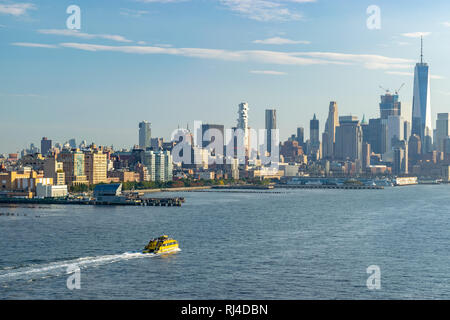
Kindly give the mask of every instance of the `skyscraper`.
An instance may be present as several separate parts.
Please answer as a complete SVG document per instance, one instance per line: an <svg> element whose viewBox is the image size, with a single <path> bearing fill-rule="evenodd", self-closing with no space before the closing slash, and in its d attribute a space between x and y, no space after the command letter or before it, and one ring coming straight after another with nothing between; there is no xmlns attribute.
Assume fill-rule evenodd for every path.
<svg viewBox="0 0 450 320"><path fill-rule="evenodd" d="M299 145L302 146L304 145L304 128L302 127L298 127L297 130L297 136L296 138Z"/></svg>
<svg viewBox="0 0 450 320"><path fill-rule="evenodd" d="M450 113L439 113L437 114L436 125L436 133L435 146L436 150L440 151L444 151L444 139L448 137L450 134Z"/></svg>
<svg viewBox="0 0 450 320"><path fill-rule="evenodd" d="M277 128L276 123L276 110L274 109L266 109L265 112L265 126L266 132L267 146L267 150L270 154L272 151L272 130L273 130Z"/></svg>
<svg viewBox="0 0 450 320"><path fill-rule="evenodd" d="M420 63L417 63L415 67L412 115L412 134L417 134L421 139L423 152L427 152L431 151L431 136L432 132L431 119L430 92L430 77L428 64L423 62L423 39L421 39L421 58Z"/></svg>
<svg viewBox="0 0 450 320"><path fill-rule="evenodd" d="M49 140L47 137L43 137L41 141L41 154L44 156L48 154L48 153L52 148L52 140Z"/></svg>
<svg viewBox="0 0 450 320"><path fill-rule="evenodd" d="M399 99L399 97L397 93L393 94L391 94L387 90L386 94L381 96L381 101L379 105L380 107L380 118L382 119L386 119L390 116L400 116L401 114L401 102L397 99Z"/></svg>
<svg viewBox="0 0 450 320"><path fill-rule="evenodd" d="M358 118L355 116L340 116L339 119L339 125L336 129L335 157L341 160L349 160L353 161L358 160L362 160L362 130Z"/></svg>
<svg viewBox="0 0 450 320"><path fill-rule="evenodd" d="M244 154L248 157L249 142L249 138L248 117L248 112L249 108L248 103L243 102L239 104L238 115L237 125L236 129L240 129L243 131L244 139Z"/></svg>
<svg viewBox="0 0 450 320"><path fill-rule="evenodd" d="M145 149L150 147L151 145L151 125L148 121L143 121L139 123L139 147L145 150Z"/></svg>
<svg viewBox="0 0 450 320"><path fill-rule="evenodd" d="M329 112L327 120L325 126L325 130L322 136L322 140L323 158L332 159L334 156L334 149L335 139L336 127L339 126L338 117L338 112L337 103L331 100L329 107Z"/></svg>

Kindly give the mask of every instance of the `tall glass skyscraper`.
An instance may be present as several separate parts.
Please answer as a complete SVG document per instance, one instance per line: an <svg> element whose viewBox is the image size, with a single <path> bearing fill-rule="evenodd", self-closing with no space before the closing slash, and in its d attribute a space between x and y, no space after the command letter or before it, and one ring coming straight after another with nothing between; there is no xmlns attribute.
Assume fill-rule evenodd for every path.
<svg viewBox="0 0 450 320"><path fill-rule="evenodd" d="M272 130L277 129L276 122L276 110L274 109L266 109L265 112L265 126L266 132L267 146L267 150L270 154L272 151Z"/></svg>
<svg viewBox="0 0 450 320"><path fill-rule="evenodd" d="M420 63L417 63L415 67L413 100L412 117L412 134L416 134L421 138L422 144L422 151L426 152L431 151L431 137L432 133L431 118L430 91L430 77L428 64L423 62L423 41L421 38L421 59Z"/></svg>
<svg viewBox="0 0 450 320"><path fill-rule="evenodd" d="M145 150L151 146L151 125L148 121L143 121L139 123L139 147Z"/></svg>

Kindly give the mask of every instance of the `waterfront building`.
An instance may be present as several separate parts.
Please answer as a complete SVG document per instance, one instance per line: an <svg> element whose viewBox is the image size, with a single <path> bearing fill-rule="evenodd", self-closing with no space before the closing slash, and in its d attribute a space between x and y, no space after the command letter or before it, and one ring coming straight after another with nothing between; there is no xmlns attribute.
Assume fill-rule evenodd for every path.
<svg viewBox="0 0 450 320"><path fill-rule="evenodd" d="M63 164L63 170L65 174L65 184L69 186L76 185L84 184L88 184L89 182L87 179L85 172L85 154L78 149L74 149L73 151L65 149L59 154L58 158Z"/></svg>
<svg viewBox="0 0 450 320"><path fill-rule="evenodd" d="M444 151L444 141L449 135L450 137L450 113L439 113L438 112L436 121L435 140L435 149L439 151Z"/></svg>
<svg viewBox="0 0 450 320"><path fill-rule="evenodd" d="M421 54L420 63L417 63L415 67L414 78L413 104L412 111L412 134L416 134L421 138L422 148L422 153L430 152L432 140L431 138L432 130L431 122L430 87L430 76L428 64L423 62L423 39L421 39Z"/></svg>
<svg viewBox="0 0 450 320"><path fill-rule="evenodd" d="M43 137L41 141L41 154L45 157L52 148L52 140L48 139L47 137Z"/></svg>
<svg viewBox="0 0 450 320"><path fill-rule="evenodd" d="M328 159L334 159L334 149L335 141L336 127L339 126L338 115L338 110L336 101L331 101L329 107L329 111L327 120L325 124L325 130L322 136L322 157Z"/></svg>
<svg viewBox="0 0 450 320"><path fill-rule="evenodd" d="M11 192L14 191L31 192L35 193L37 184L48 185L53 185L53 179L44 177L44 174L36 171L28 167L24 167L19 171L9 171L4 173L0 173L0 191L7 191Z"/></svg>
<svg viewBox="0 0 450 320"><path fill-rule="evenodd" d="M66 197L68 194L68 190L67 185L47 185L40 183L36 185L36 197L41 198L55 198Z"/></svg>
<svg viewBox="0 0 450 320"><path fill-rule="evenodd" d="M56 157L52 156L54 157L49 157L44 160L44 177L48 177L53 179L54 185L65 185L65 175L63 165L63 163L56 160Z"/></svg>
<svg viewBox="0 0 450 320"><path fill-rule="evenodd" d="M147 172L150 177L150 181L154 181L165 182L173 180L173 159L170 151L146 151L144 155L144 164L147 168Z"/></svg>
<svg viewBox="0 0 450 320"><path fill-rule="evenodd" d="M273 130L277 129L276 118L276 110L274 109L266 109L265 112L265 125L266 133L267 151L270 155L272 152L272 130Z"/></svg>
<svg viewBox="0 0 450 320"><path fill-rule="evenodd" d="M145 150L151 146L151 125L148 121L143 121L139 123L139 147Z"/></svg>
<svg viewBox="0 0 450 320"><path fill-rule="evenodd" d="M85 153L85 173L86 177L90 184L94 184L105 183L107 182L107 155L100 151L89 151Z"/></svg>
<svg viewBox="0 0 450 320"><path fill-rule="evenodd" d="M340 116L339 119L339 125L336 129L336 136L335 155L336 159L343 160L348 160L353 161L362 159L362 130L358 118L355 116Z"/></svg>

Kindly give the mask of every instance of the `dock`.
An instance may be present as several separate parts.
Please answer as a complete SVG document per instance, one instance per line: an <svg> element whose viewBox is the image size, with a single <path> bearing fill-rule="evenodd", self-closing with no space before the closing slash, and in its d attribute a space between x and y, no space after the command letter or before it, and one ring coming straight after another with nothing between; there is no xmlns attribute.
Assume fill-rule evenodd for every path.
<svg viewBox="0 0 450 320"><path fill-rule="evenodd" d="M347 189L358 190L377 190L384 189L384 187L382 186L377 186L355 185L332 185L308 184L302 185L304 184L290 184L292 185L284 184L280 184L275 186L277 187L275 188L297 189L342 189L349 190Z"/></svg>

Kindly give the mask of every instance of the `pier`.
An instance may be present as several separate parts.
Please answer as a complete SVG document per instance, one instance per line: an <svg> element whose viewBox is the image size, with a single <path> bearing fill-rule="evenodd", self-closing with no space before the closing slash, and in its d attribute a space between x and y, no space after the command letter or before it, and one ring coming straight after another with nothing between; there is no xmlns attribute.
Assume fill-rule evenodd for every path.
<svg viewBox="0 0 450 320"><path fill-rule="evenodd" d="M290 189L288 188L297 189L349 189L356 189L361 190L366 189L375 190L384 189L384 187L382 186L376 186L354 185L329 185L311 184L307 185L299 184L295 185L293 184L289 185L285 184L280 184L275 186L277 187L275 188L283 188Z"/></svg>

